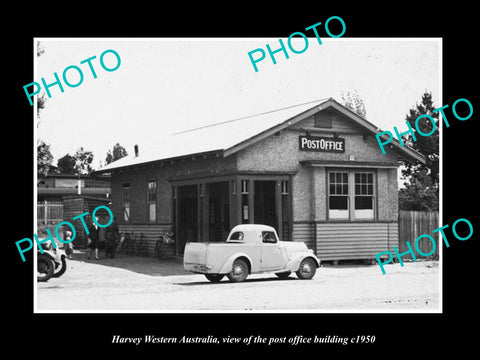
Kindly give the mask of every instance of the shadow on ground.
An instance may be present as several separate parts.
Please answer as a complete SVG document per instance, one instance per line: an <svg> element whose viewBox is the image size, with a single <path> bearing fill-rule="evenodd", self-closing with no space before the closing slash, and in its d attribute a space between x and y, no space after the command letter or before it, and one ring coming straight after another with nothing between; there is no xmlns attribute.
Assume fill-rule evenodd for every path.
<svg viewBox="0 0 480 360"><path fill-rule="evenodd" d="M272 273L268 273L264 275L266 277L256 278L248 278L240 283L234 283L238 286L241 286L241 284L257 283L261 282L282 281L284 282L289 281L296 281L294 280L303 281L298 279L295 275L291 275L291 276L285 279L281 279L276 276ZM226 276L218 283L213 283L208 280L204 277L205 281L187 282L178 282L174 285L195 286L201 286L205 285L214 286L220 286L228 284L232 284Z"/></svg>
<svg viewBox="0 0 480 360"><path fill-rule="evenodd" d="M164 276L187 275L191 275L192 273L185 271L183 267L183 259L179 258L174 258L160 259L152 257L131 256L122 254L117 254L113 259L105 257L105 252L99 251L99 260L95 259L92 252L92 258L88 259L86 250L74 251L72 259L66 261L80 261L99 265L119 268L143 274L154 276Z"/></svg>

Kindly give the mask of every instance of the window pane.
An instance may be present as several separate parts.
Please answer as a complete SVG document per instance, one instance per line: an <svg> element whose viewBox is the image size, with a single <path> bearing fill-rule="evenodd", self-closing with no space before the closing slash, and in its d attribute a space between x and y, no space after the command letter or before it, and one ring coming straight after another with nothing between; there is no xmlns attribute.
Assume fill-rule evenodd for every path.
<svg viewBox="0 0 480 360"><path fill-rule="evenodd" d="M156 200L156 181L149 181L148 184L148 201L151 202L155 202Z"/></svg>
<svg viewBox="0 0 480 360"><path fill-rule="evenodd" d="M273 232L265 231L263 232L262 233L262 242L267 243L276 243L276 238L274 233Z"/></svg>
<svg viewBox="0 0 480 360"><path fill-rule="evenodd" d="M348 205L347 196L330 196L329 207L330 209L343 210L348 210Z"/></svg>
<svg viewBox="0 0 480 360"><path fill-rule="evenodd" d="M330 183L336 182L335 181L335 172L334 174L333 172L329 174L329 179Z"/></svg>
<svg viewBox="0 0 480 360"><path fill-rule="evenodd" d="M359 219L368 220L374 219L373 202L373 197L369 196L356 196L355 199L355 203L354 216L356 220L361 220Z"/></svg>
<svg viewBox="0 0 480 360"><path fill-rule="evenodd" d="M347 195L348 193L348 184L344 184L346 185L343 185L343 193L341 193Z"/></svg>
<svg viewBox="0 0 480 360"><path fill-rule="evenodd" d="M333 194L331 195L335 194L335 185L331 184L330 183L329 189L330 187L330 194Z"/></svg>
<svg viewBox="0 0 480 360"><path fill-rule="evenodd" d="M149 221L152 222L156 221L156 205L155 203L151 203L150 205L149 203Z"/></svg>
<svg viewBox="0 0 480 360"><path fill-rule="evenodd" d="M373 209L373 197L369 196L355 196L355 209Z"/></svg>
<svg viewBox="0 0 480 360"><path fill-rule="evenodd" d="M368 182L369 183L373 183L373 175L372 173L368 173L368 180L367 178Z"/></svg>
<svg viewBox="0 0 480 360"><path fill-rule="evenodd" d="M368 190L367 194L369 195L373 195L373 185L369 184L368 186Z"/></svg>
<svg viewBox="0 0 480 360"><path fill-rule="evenodd" d="M348 219L349 217L348 202L348 197L346 196L330 196L329 199L329 218L332 219Z"/></svg>
<svg viewBox="0 0 480 360"><path fill-rule="evenodd" d="M230 240L232 240L243 241L244 237L244 236L243 232L236 232L231 235Z"/></svg>

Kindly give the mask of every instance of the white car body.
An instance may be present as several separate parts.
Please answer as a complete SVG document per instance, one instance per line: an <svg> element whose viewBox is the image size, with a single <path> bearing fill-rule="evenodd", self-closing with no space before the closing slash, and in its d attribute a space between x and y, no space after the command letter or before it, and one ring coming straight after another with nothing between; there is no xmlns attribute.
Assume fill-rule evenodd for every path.
<svg viewBox="0 0 480 360"><path fill-rule="evenodd" d="M274 228L266 225L248 224L234 226L225 243L201 243L191 242L186 244L184 256L184 269L196 273L225 275L231 273L234 262L238 259L242 259L248 264L248 273L274 272L278 274L284 273L288 276L289 272L298 272L302 263L306 258L311 259L308 264L313 264L317 269L320 265L320 261L306 245L302 242L279 241L278 237ZM239 238L241 232L243 239Z"/></svg>

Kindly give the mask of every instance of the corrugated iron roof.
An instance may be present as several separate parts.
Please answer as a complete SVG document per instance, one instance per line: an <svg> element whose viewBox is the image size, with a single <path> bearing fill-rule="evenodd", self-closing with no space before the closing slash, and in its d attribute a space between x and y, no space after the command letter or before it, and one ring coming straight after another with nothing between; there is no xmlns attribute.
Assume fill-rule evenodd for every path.
<svg viewBox="0 0 480 360"><path fill-rule="evenodd" d="M247 116L180 132L173 134L165 140L159 141L154 150L147 152L140 148L139 155L132 154L109 164L95 172L107 172L113 169L188 156L219 152L228 155L242 148L242 144L248 145L252 139L261 138L269 136L271 131L278 131L290 125L319 110L323 106L333 106L346 112L356 123L372 133L376 133L381 130L331 98L325 98L309 102ZM423 156L412 149L405 147L401 147L393 142L392 144L402 153L417 160L422 161Z"/></svg>

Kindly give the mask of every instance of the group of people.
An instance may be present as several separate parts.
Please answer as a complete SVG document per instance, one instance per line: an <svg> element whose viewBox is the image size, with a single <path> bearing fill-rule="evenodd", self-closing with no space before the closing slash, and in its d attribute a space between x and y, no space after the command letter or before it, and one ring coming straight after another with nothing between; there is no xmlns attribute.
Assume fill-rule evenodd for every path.
<svg viewBox="0 0 480 360"><path fill-rule="evenodd" d="M100 227L97 225L98 221L98 216L96 216L96 222L92 221L92 223L89 228L89 232L87 244L88 252L88 259L92 258L91 257L92 251L94 252L95 259L99 260L98 255L99 245L104 242L106 251L105 254L107 258L109 257L113 259L115 256L116 249L120 239L119 229L114 216L112 223L107 227Z"/></svg>
<svg viewBox="0 0 480 360"><path fill-rule="evenodd" d="M98 254L100 246L100 244L105 244L106 254L105 252L106 257L114 258L117 246L120 240L120 234L118 225L116 222L114 216L112 223L107 227L99 227L97 224L105 223L105 221L99 223L99 217L95 216L96 221L92 221L88 229L87 250L88 259L90 259L93 251L96 260L99 260ZM68 241L65 245L66 256L70 259L72 258L73 250L73 244ZM64 240L67 241L71 239L72 233L69 231L65 231Z"/></svg>

